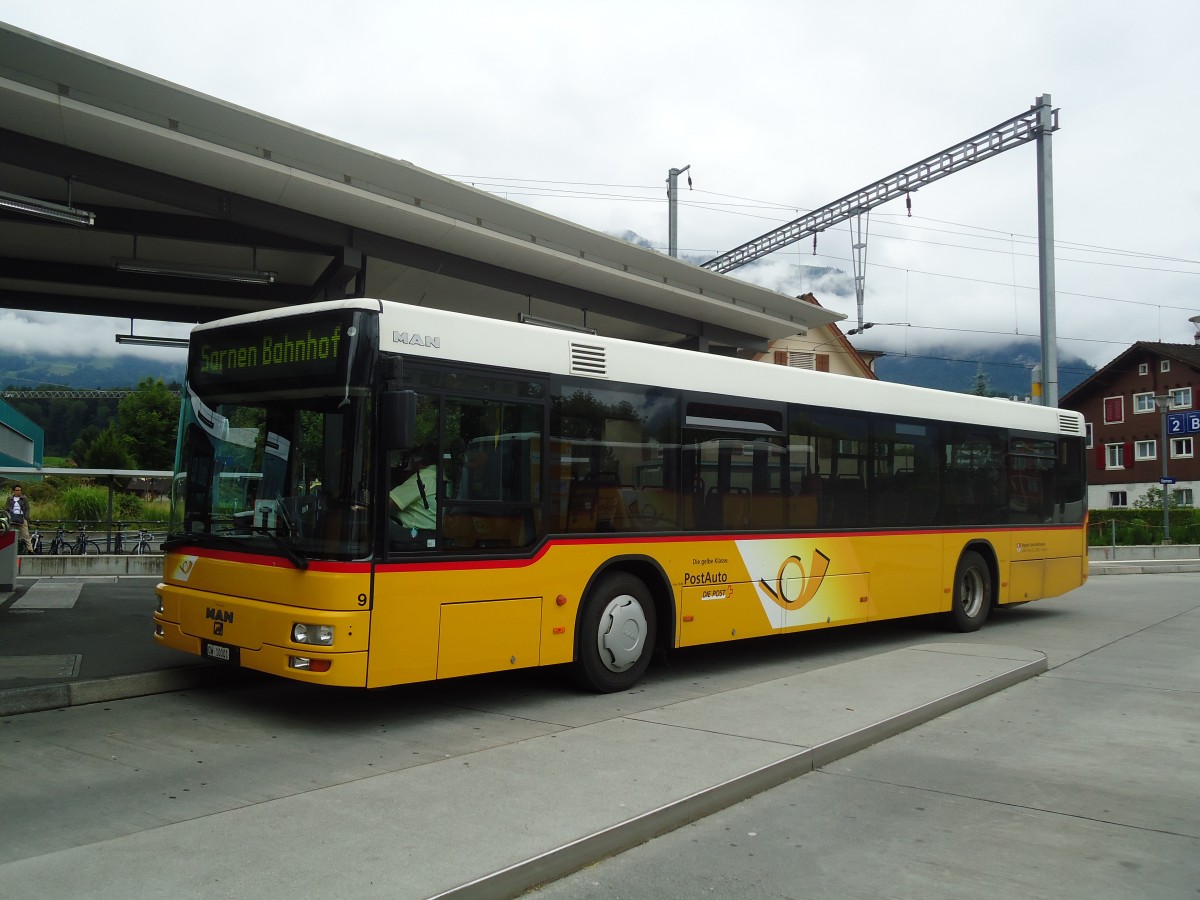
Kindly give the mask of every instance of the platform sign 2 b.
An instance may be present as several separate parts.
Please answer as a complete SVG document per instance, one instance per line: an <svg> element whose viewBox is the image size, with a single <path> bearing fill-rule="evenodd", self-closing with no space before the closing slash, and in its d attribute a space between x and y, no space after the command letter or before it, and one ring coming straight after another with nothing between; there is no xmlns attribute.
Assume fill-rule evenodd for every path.
<svg viewBox="0 0 1200 900"><path fill-rule="evenodd" d="M1167 416L1167 434L1171 436L1187 435L1200 433L1200 411L1189 411L1185 412L1170 413Z"/></svg>

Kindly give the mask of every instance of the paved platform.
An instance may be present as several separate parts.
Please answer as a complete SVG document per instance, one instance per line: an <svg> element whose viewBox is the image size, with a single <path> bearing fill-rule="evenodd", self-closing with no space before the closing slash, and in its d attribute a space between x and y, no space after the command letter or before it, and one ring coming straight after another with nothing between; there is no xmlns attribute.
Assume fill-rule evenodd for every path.
<svg viewBox="0 0 1200 900"><path fill-rule="evenodd" d="M156 645L152 637L152 616L156 601L154 591L157 577L104 575L19 578L13 592L0 595L0 716L126 698L222 682L254 674L210 665L195 657Z"/></svg>
<svg viewBox="0 0 1200 900"><path fill-rule="evenodd" d="M777 898L814 897L1028 900L1095 900L1099 898L1193 898L1200 887L1200 664L1200 597L1190 575L1098 579L1069 597L1011 611L1000 619L1023 620L1019 638L1046 649L1052 667L1047 672L616 856L531 892L530 900L633 897L696 897ZM996 623L1007 641L1016 637L1003 621Z"/></svg>
<svg viewBox="0 0 1200 900"><path fill-rule="evenodd" d="M258 676L252 672L213 665L189 655L155 645L149 634L157 575L152 573L162 564L159 557L23 557L14 592L0 593L0 716L179 690ZM1196 547L1171 547L1163 558L1131 559L1125 551L1112 560L1106 548L1092 549L1091 576L1111 575L1200 573L1200 559L1187 557Z"/></svg>
<svg viewBox="0 0 1200 900"><path fill-rule="evenodd" d="M0 866L0 892L6 897L132 896L124 877L109 881L109 870L152 872L169 856L171 896L211 896L215 858L221 871L254 871L269 857L291 884L305 884L319 894L491 898L512 896L836 761L865 747L1047 670L1044 654L1015 647L945 643L915 646L570 729L552 728L531 737L366 779L337 784L223 812L219 828L206 816L121 837L116 855L111 841L97 841L69 850L17 859ZM354 860L368 858L397 860L392 888L366 879ZM153 765L154 760L139 761L123 739L121 767ZM60 773L73 784L93 781L76 765ZM466 856L441 852L450 843L473 850ZM278 846L307 847L278 858ZM389 797L406 797L401 815ZM320 851L313 852L314 831L320 831ZM269 834L270 853L259 838Z"/></svg>
<svg viewBox="0 0 1200 900"><path fill-rule="evenodd" d="M1198 687L1194 648L1200 636L1200 611L1187 578L1100 580L1113 586L1007 611L976 635L935 635L917 628L840 629L790 643L805 648L800 659L765 646L711 649L711 660L762 654L775 660L748 678L748 662L730 664L714 682L708 668L657 674L633 692L597 697L548 688L523 691L517 679L492 678L344 695L331 707L327 690L275 680L243 682L220 691L191 691L5 718L6 815L22 824L0 848L0 897L279 897L296 895L487 898L512 896L795 780L921 724L1012 692L1054 663L1070 662L1092 696L1063 727L1063 753L1036 738L1050 722L1025 725L1025 713L1000 715L997 759L1024 754L1023 776L1054 785L1064 777L1063 764L1088 743L1084 717L1122 730L1101 740L1106 780L1136 793L1145 765L1131 779L1115 776L1150 752L1138 739L1152 720L1151 749L1168 748L1175 763L1153 767L1179 775L1182 749L1195 744L1197 719L1183 714ZM29 585L3 605L3 619L81 614L96 624L75 637L92 639L105 618L123 623L110 637L77 653L81 675L117 666L120 652L101 659L122 627L140 636L153 603L153 584L122 582L83 585L73 606L13 606L29 596ZM1159 686L1174 706L1125 722L1125 706L1111 701L1135 678ZM1171 841L1196 841L1194 817L1179 803ZM794 826L816 835L837 824L807 820ZM42 596L60 605L75 589L61 585ZM153 661L160 673L179 671L173 653ZM978 763L975 733L956 752ZM23 637L30 656L43 654L31 628ZM1185 797L1194 779L1159 792ZM120 681L127 673L91 678L93 683ZM1146 582L1169 584L1170 590L1149 592ZM1145 709L1145 699L1134 696L1130 710ZM656 896L693 896L683 888Z"/></svg>

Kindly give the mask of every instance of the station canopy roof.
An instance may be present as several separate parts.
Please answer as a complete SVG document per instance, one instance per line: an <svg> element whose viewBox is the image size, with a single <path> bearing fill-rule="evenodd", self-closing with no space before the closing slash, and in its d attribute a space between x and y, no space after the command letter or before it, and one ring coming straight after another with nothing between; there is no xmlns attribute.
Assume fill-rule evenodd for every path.
<svg viewBox="0 0 1200 900"><path fill-rule="evenodd" d="M150 76L0 23L0 300L8 308L115 316L144 320L202 322L238 313L349 296L375 297L512 320L521 314L593 329L600 334L729 352L763 350L767 341L842 319L843 315L759 286L713 272L517 204L401 161L333 139ZM14 195L94 213L93 225L66 224L4 207ZM254 277L246 272L272 273L269 284L219 279Z"/></svg>

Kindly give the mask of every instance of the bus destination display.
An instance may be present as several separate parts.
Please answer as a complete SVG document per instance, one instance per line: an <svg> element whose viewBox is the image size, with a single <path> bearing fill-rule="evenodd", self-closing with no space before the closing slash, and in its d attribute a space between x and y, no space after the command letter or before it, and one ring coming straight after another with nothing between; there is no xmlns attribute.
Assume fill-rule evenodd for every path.
<svg viewBox="0 0 1200 900"><path fill-rule="evenodd" d="M344 364L355 330L342 316L335 319L280 320L279 324L268 322L246 327L204 332L193 337L190 369L193 384L215 385L233 382L237 383L287 380L324 381L344 370Z"/></svg>

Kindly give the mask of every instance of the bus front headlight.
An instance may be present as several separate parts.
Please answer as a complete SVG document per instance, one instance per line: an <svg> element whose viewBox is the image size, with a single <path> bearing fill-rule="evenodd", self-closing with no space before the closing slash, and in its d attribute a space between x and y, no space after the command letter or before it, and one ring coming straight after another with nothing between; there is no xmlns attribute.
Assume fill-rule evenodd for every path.
<svg viewBox="0 0 1200 900"><path fill-rule="evenodd" d="M301 623L294 623L292 630L292 639L295 643L325 646L332 646L334 639L334 629L332 625Z"/></svg>

